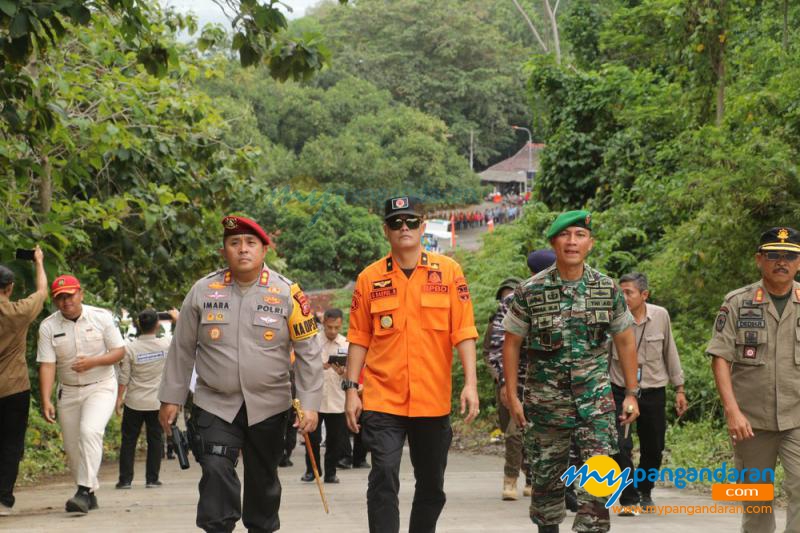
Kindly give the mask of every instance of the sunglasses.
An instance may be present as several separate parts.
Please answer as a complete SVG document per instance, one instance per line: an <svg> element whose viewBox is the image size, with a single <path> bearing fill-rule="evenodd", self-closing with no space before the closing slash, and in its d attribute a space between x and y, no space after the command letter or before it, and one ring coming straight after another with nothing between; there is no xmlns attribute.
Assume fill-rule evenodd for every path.
<svg viewBox="0 0 800 533"><path fill-rule="evenodd" d="M419 228L422 222L421 218L417 217L393 217L385 221L390 230L401 230L404 224L411 230L414 230Z"/></svg>
<svg viewBox="0 0 800 533"><path fill-rule="evenodd" d="M785 252L769 251L761 254L769 261L774 261L783 260L789 262L793 262L799 258L800 254L793 252Z"/></svg>

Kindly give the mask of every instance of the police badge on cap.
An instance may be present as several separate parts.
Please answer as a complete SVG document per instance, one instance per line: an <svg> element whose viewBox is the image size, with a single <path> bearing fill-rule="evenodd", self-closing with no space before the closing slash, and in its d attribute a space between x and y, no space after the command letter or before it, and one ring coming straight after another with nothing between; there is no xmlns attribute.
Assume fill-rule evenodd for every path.
<svg viewBox="0 0 800 533"><path fill-rule="evenodd" d="M392 198L386 200L385 205L385 219L401 214L406 214L419 216L423 216L423 203L421 199L411 196L401 196Z"/></svg>
<svg viewBox="0 0 800 533"><path fill-rule="evenodd" d="M268 236L258 223L251 219L239 216L225 216L221 222L224 229L223 238L233 235L247 234L254 235L260 239L266 245L270 245L270 240Z"/></svg>
<svg viewBox="0 0 800 533"><path fill-rule="evenodd" d="M786 251L800 253L800 233L795 229L788 227L773 227L762 234L760 239L759 252L778 251Z"/></svg>

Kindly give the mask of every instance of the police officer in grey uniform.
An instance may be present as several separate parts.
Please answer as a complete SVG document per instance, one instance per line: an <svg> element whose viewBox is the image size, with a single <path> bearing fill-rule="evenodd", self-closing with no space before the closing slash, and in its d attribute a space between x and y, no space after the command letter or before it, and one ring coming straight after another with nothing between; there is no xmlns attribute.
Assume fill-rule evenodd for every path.
<svg viewBox="0 0 800 533"><path fill-rule="evenodd" d="M784 488L788 502L786 532L800 532L800 284L795 279L800 263L800 233L789 227L775 227L762 234L755 259L762 276L760 281L728 293L719 311L707 353L712 357L712 367L722 403L733 448L736 469L774 469L779 456L785 472ZM746 533L770 533L775 531L775 519L772 513L743 513L741 532ZM760 505L759 502L747 501L745 505Z"/></svg>
<svg viewBox="0 0 800 533"><path fill-rule="evenodd" d="M291 405L290 352L294 349L297 396L305 411L302 422L295 423L301 432L310 432L316 428L322 393L322 365L315 321L307 298L299 287L263 264L270 238L257 223L247 218L230 216L223 219L224 233L222 254L229 266L196 282L184 300L168 356L159 392L161 425L168 432L188 394L193 365L197 372L192 418L198 437L193 444L202 468L196 524L207 532L231 532L240 517L250 532L273 532L280 528L278 513L282 491L276 469L283 452L287 415ZM239 480L235 470L240 451L244 462L244 492L242 509Z"/></svg>

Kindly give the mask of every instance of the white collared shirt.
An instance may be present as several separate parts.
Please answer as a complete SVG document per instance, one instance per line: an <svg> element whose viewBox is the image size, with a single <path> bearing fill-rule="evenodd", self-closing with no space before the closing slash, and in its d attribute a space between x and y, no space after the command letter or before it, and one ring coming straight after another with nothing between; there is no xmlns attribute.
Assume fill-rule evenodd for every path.
<svg viewBox="0 0 800 533"><path fill-rule="evenodd" d="M320 409L320 413L343 413L345 406L345 391L341 389L341 385L343 378L331 367L323 371L323 397ZM346 355L348 350L349 344L344 336L340 334L332 341L325 336L324 331L320 331L318 337L321 348L321 355L323 363L328 363L330 355Z"/></svg>
<svg viewBox="0 0 800 533"><path fill-rule="evenodd" d="M124 343L119 330L115 324L111 313L107 310L83 304L81 315L76 321L68 320L58 311L43 320L39 328L39 335L37 355L37 363L55 363L59 380L64 385L85 385L115 377L113 365L102 365L80 373L74 371L71 367L76 361L78 355L89 357L100 356L113 349L123 347Z"/></svg>

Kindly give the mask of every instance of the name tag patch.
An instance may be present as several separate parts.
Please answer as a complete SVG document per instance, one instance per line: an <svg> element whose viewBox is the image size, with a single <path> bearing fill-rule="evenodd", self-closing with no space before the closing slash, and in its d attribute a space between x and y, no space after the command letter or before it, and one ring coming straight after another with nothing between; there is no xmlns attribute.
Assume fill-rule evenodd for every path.
<svg viewBox="0 0 800 533"><path fill-rule="evenodd" d="M164 359L166 355L164 351L154 352L142 353L136 354L136 362L140 364L145 363L151 362L159 360Z"/></svg>
<svg viewBox="0 0 800 533"><path fill-rule="evenodd" d="M766 328L766 321L762 319L760 320L753 319L747 320L743 320L739 319L741 320L737 320L737 328L741 329L750 328L755 328L762 329Z"/></svg>
<svg viewBox="0 0 800 533"><path fill-rule="evenodd" d="M397 289L393 287L389 288L371 291L369 296L370 300L385 298L397 295Z"/></svg>
<svg viewBox="0 0 800 533"><path fill-rule="evenodd" d="M612 306L612 299L586 299L586 310L599 309L610 309Z"/></svg>

